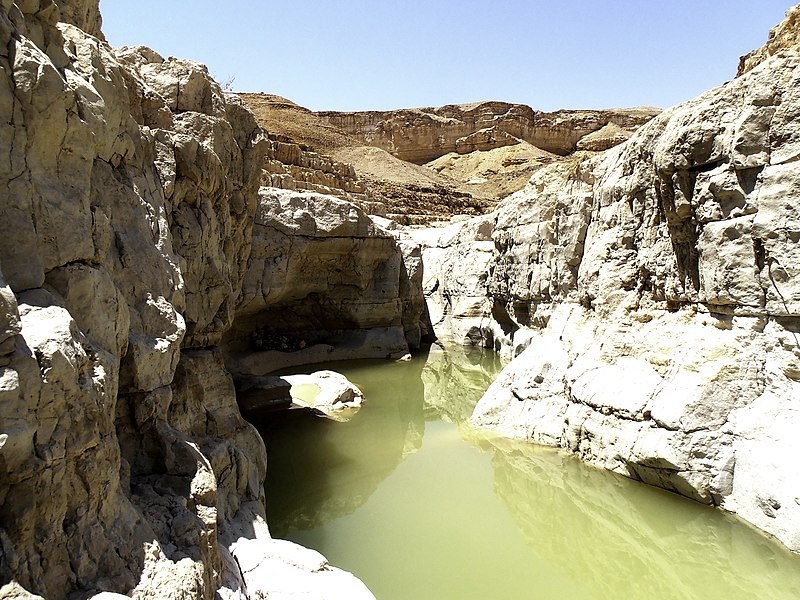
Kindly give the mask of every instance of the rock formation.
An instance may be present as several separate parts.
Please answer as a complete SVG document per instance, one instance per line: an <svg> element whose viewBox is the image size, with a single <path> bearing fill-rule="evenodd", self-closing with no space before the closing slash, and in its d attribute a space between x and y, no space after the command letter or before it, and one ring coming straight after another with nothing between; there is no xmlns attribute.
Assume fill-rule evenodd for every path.
<svg viewBox="0 0 800 600"><path fill-rule="evenodd" d="M384 357L400 358L419 345L426 332L422 330L424 300L418 291L422 276L419 246L399 244L391 233L380 228L361 210L350 203L312 192L298 193L262 187L254 226L252 251L235 320L226 337L227 363L233 373L259 376L286 366L340 359Z"/></svg>
<svg viewBox="0 0 800 600"><path fill-rule="evenodd" d="M263 135L253 116L235 96L225 96L200 64L160 56L147 48L110 49L99 36L98 1L61 2L3 0L0 23L4 51L0 57L0 104L3 116L0 177L6 193L0 209L1 386L0 424L0 596L61 598L120 592L136 598L256 598L274 592L284 584L274 573L283 568L297 591L337 590L341 597L372 597L358 580L331 568L315 553L270 540L264 520L265 447L255 430L239 416L232 379L224 365L220 342L232 323L248 263L264 150Z"/></svg>
<svg viewBox="0 0 800 600"><path fill-rule="evenodd" d="M263 186L294 190L305 190L332 195L367 206L370 212L384 212L385 208L371 202L364 185L359 181L352 164L335 160L331 157L314 149L329 150L352 144L353 140L315 117L311 112L281 97L267 94L256 94L240 93L240 97L259 119L259 123L267 133L268 143L264 167Z"/></svg>
<svg viewBox="0 0 800 600"><path fill-rule="evenodd" d="M343 132L312 112L284 98L267 94L240 93L240 96L253 111L270 139L265 166L264 185L286 189L306 190L329 194L354 202L370 214L386 216L407 223L424 223L434 219L449 219L452 214L480 214L489 210L494 203L455 180L398 159L381 149L369 146Z"/></svg>
<svg viewBox="0 0 800 600"><path fill-rule="evenodd" d="M451 152L466 154L477 150L484 151L525 141L540 149L563 156L574 151L578 142L585 136L611 123L631 133L661 111L651 108L616 109L592 111L563 110L550 113L536 111L525 105L500 102L480 102L466 105L448 105L444 107L344 113L340 112L321 112L316 114L346 133L369 145L384 149L400 159L419 164L427 163Z"/></svg>
<svg viewBox="0 0 800 600"><path fill-rule="evenodd" d="M566 159L559 156L539 149L523 140L514 144L483 151L477 150L466 154L448 153L424 165L440 174L464 183L474 193L480 196L503 198L523 188L535 172L544 165ZM596 134L590 134L585 139Z"/></svg>
<svg viewBox="0 0 800 600"><path fill-rule="evenodd" d="M800 16L800 6L794 6L787 11L785 20L770 30L767 43L761 47L740 58L737 77L751 70L772 56L784 50L793 51L800 50L800 27L798 23Z"/></svg>
<svg viewBox="0 0 800 600"><path fill-rule="evenodd" d="M290 391L293 406L310 410L315 414L325 417L338 422L348 422L360 409L364 400L362 392L343 375L334 371L325 370L307 374L286 375L282 378L290 384Z"/></svg>
<svg viewBox="0 0 800 600"><path fill-rule="evenodd" d="M436 306L444 306L454 334L463 341L479 340L516 357L478 405L472 422L518 437L571 451L588 462L734 512L800 552L800 485L792 474L800 447L796 433L800 424L800 345L797 338L800 297L797 268L798 220L794 200L800 193L798 118L800 114L800 54L785 50L737 79L657 116L624 144L586 161L543 167L526 188L501 204L489 221L477 218L448 233L453 242L434 241L423 255L438 254L440 263L457 265L472 244L479 257L472 263L430 273L426 287L441 299L430 309L434 322L440 320Z"/></svg>

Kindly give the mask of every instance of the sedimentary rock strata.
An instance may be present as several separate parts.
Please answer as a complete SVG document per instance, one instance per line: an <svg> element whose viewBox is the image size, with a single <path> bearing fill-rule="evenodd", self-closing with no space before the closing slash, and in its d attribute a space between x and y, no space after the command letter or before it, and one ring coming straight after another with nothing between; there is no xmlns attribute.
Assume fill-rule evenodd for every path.
<svg viewBox="0 0 800 600"><path fill-rule="evenodd" d="M427 163L451 152L464 154L478 150L484 151L525 141L540 149L563 156L574 151L580 139L610 123L632 132L660 111L650 108L616 109L601 111L558 111L550 113L536 111L525 105L496 102L482 102L467 105L448 105L443 107L345 113L339 112L322 112L317 114L346 133L368 144L384 149L400 159L419 164Z"/></svg>
<svg viewBox="0 0 800 600"><path fill-rule="evenodd" d="M800 27L798 21L800 17L800 6L794 6L787 11L785 20L770 30L767 43L761 47L740 58L737 77L751 70L772 56L784 50L791 51L800 50Z"/></svg>
<svg viewBox="0 0 800 600"><path fill-rule="evenodd" d="M595 158L570 165L556 164L538 171L527 188L501 203L491 222L492 258L487 259L486 224L478 219L449 234L456 244L431 243L425 253L445 253L440 263L459 261L470 241L480 252L471 277L441 271L428 286L446 309L453 333L464 341L479 339L511 355L519 354L478 405L473 420L476 425L497 428L511 435L570 450L588 462L735 512L800 551L800 486L790 474L800 448L794 431L800 426L797 327L800 294L797 290L797 220L794 207L799 185L797 120L800 109L800 55L784 51L739 78L660 115L639 130L629 142Z"/></svg>
<svg viewBox="0 0 800 600"><path fill-rule="evenodd" d="M399 245L394 236L376 225L362 210L347 202L310 192L298 193L262 187L254 226L252 251L235 322L226 339L229 366L234 373L263 375L283 366L348 358L390 357L399 358L420 345L424 300L418 291L422 275L418 248L411 245Z"/></svg>
<svg viewBox="0 0 800 600"><path fill-rule="evenodd" d="M238 94L255 113L270 139L265 166L264 186L286 189L314 191L333 195L356 203L370 214L388 216L406 222L427 222L433 219L449 218L453 214L480 214L488 211L493 203L488 201L485 194L468 189L456 180L395 158L384 150L370 146L346 134L312 112L288 100L274 95L242 93Z"/></svg>

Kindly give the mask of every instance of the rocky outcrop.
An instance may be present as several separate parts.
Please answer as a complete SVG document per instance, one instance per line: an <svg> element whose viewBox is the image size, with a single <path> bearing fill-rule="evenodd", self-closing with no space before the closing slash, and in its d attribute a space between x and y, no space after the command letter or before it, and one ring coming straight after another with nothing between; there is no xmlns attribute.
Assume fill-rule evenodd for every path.
<svg viewBox="0 0 800 600"><path fill-rule="evenodd" d="M145 47L114 50L88 33L100 33L96 0L69 2L3 2L0 14L0 109L2 113L0 185L6 190L0 210L0 395L0 598L25 596L27 592L52 599L118 592L137 598L256 598L275 588L276 582L258 566L275 557L264 520L265 449L259 435L239 414L232 379L224 365L219 343L231 324L248 261L264 147L260 127L237 98L224 95L203 66L185 60L164 59ZM338 577L319 557L295 566L308 576L294 578L298 591ZM342 575L343 597L370 597L364 586Z"/></svg>
<svg viewBox="0 0 800 600"><path fill-rule="evenodd" d="M607 150L624 142L631 137L632 132L621 127L613 123L609 123L598 130L586 135L577 142L576 146L577 150L582 150L598 152Z"/></svg>
<svg viewBox="0 0 800 600"><path fill-rule="evenodd" d="M572 160L539 149L524 141L512 145L508 145L488 150L477 150L467 154L449 153L429 162L425 166L441 174L462 182L478 196L501 199L523 188L535 172L544 165L563 160Z"/></svg>
<svg viewBox="0 0 800 600"><path fill-rule="evenodd" d="M423 223L460 213L479 214L489 211L490 203L482 196L478 198L452 178L439 176L427 169L399 160L383 150L373 147L365 147L362 142L346 134L309 110L281 97L268 94L239 93L239 95L255 113L269 139L263 184L268 187L328 194L353 202L370 214L390 217L408 223Z"/></svg>
<svg viewBox="0 0 800 600"><path fill-rule="evenodd" d="M350 164L336 161L329 157L312 151L306 146L295 143L290 139L280 135L268 134L269 145L267 150L262 182L264 186L292 190L306 190L335 196L362 204L369 202L365 188L357 179L354 168ZM369 208L378 208L376 203L372 203Z"/></svg>
<svg viewBox="0 0 800 600"><path fill-rule="evenodd" d="M236 374L262 375L285 366L349 358L402 357L419 346L423 333L420 327L424 303L418 291L422 274L418 248L411 245L399 245L392 234L380 228L358 207L342 200L309 192L297 193L271 188L262 188L254 227L252 252L234 325L226 337L229 369Z"/></svg>
<svg viewBox="0 0 800 600"><path fill-rule="evenodd" d="M308 409L318 415L340 422L349 421L359 410L363 402L363 393L343 375L335 371L325 370L308 374L286 375L281 378L290 384L290 392L293 406Z"/></svg>
<svg viewBox="0 0 800 600"><path fill-rule="evenodd" d="M767 43L763 46L750 52L740 58L737 77L751 70L772 56L783 51L800 51L800 6L795 6L787 10L785 20L770 30Z"/></svg>
<svg viewBox="0 0 800 600"><path fill-rule="evenodd" d="M734 512L800 552L800 488L792 476L799 443L793 432L800 426L797 335L800 301L795 270L798 226L792 199L800 195L799 147L795 124L800 110L800 55L789 52L766 61L749 73L655 118L624 144L588 161L543 167L526 188L500 205L493 218L494 257L475 265L475 277L440 274L439 288L451 290L450 305L472 298L472 324L454 328L461 340L480 340L511 355L519 354L478 404L472 422L517 437L569 450L588 462ZM471 238L477 220L464 226L464 240ZM469 280L469 289L459 290L457 284ZM454 250L445 261L465 252Z"/></svg>
<svg viewBox="0 0 800 600"><path fill-rule="evenodd" d="M632 132L661 111L650 108L616 109L589 111L562 110L550 113L536 111L525 105L500 102L481 102L467 105L448 105L443 107L348 113L336 112L321 112L317 114L339 129L369 145L384 149L400 159L419 164L424 164L451 152L462 154L516 144L523 140L543 150L561 155L572 153L581 138L611 123Z"/></svg>

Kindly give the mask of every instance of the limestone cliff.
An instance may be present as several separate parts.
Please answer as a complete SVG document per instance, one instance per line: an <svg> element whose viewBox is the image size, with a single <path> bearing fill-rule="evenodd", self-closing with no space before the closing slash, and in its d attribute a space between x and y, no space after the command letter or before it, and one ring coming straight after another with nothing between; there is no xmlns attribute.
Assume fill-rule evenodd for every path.
<svg viewBox="0 0 800 600"><path fill-rule="evenodd" d="M299 592L369 598L370 594L356 579L329 567L319 554L270 539L264 520L265 449L256 431L239 416L232 379L224 365L220 342L232 323L249 260L264 151L264 137L253 116L236 97L224 95L201 64L171 58L166 60L146 48L111 49L99 38L98 0L67 2L2 0L0 15L0 114L0 183L5 191L0 218L0 597L90 597L99 592L120 592L136 598L234 598L279 597L287 580Z"/></svg>
<svg viewBox="0 0 800 600"><path fill-rule="evenodd" d="M659 113L659 109L645 108L597 110L563 110L549 113L535 110L525 105L500 102L480 102L466 105L451 105L435 108L405 109L392 111L346 112L321 112L317 114L343 131L367 144L384 149L400 159L419 164L424 164L452 152L463 154L517 144L521 139L540 149L560 155L572 153L583 137L613 123L630 133Z"/></svg>
<svg viewBox="0 0 800 600"><path fill-rule="evenodd" d="M256 115L269 140L264 167L263 186L294 190L306 190L335 196L364 205L370 201L366 188L359 180L352 165L335 160L324 152L343 146L352 145L355 141L314 116L310 111L278 96L267 94L238 93L238 95ZM370 202L369 208L381 211L379 207Z"/></svg>
<svg viewBox="0 0 800 600"><path fill-rule="evenodd" d="M800 114L800 54L785 50L739 78L655 117L626 143L592 159L542 168L526 188L501 204L492 216L454 227L428 243L424 256L435 255L445 268L427 273L426 289L434 291L431 315L463 340L488 344L516 357L477 406L473 423L570 451L591 463L735 512L800 552L800 485L795 477L800 421L800 345L797 338L800 304L796 201L800 194L798 118ZM463 264L469 247L479 252L471 267Z"/></svg>
<svg viewBox="0 0 800 600"><path fill-rule="evenodd" d="M262 188L255 220L252 251L234 324L226 336L226 350L229 368L236 374L262 375L282 367L333 360L383 357L400 358L417 348L430 332L423 313L421 249L418 245L398 242L394 235L380 227L355 205L332 197L308 192L300 194L272 188Z"/></svg>
<svg viewBox="0 0 800 600"><path fill-rule="evenodd" d="M407 223L422 223L437 219L447 219L454 214L479 214L489 211L495 202L479 190L474 190L457 180L422 167L399 160L384 150L363 144L360 140L348 135L313 112L281 97L268 94L239 93L239 95L254 112L270 139L265 166L264 185L283 189L306 190L334 195L357 204L370 214L386 216Z"/></svg>
<svg viewBox="0 0 800 600"><path fill-rule="evenodd" d="M785 20L770 30L767 43L763 46L750 52L740 58L737 76L740 76L754 68L772 56L785 50L790 51L800 50L800 6L794 6L787 11Z"/></svg>

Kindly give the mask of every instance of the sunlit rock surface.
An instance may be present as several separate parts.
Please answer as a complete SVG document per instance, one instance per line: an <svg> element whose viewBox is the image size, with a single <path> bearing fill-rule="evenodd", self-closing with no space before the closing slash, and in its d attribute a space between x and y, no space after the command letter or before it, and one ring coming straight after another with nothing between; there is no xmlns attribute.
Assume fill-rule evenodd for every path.
<svg viewBox="0 0 800 600"><path fill-rule="evenodd" d="M484 344L516 358L477 406L472 422L517 437L570 450L588 462L738 513L794 550L800 550L800 485L793 476L800 412L798 378L800 293L797 265L799 221L794 207L800 192L798 117L800 110L800 56L788 49L733 81L658 115L624 144L583 162L555 164L538 170L527 187L503 202L491 217L467 221L446 234L451 242L428 241L424 252L438 255L437 263L458 266L427 275L431 314L439 333L463 342Z"/></svg>
<svg viewBox="0 0 800 600"><path fill-rule="evenodd" d="M261 375L292 365L335 360L365 358L401 358L420 345L425 304L420 290L422 273L418 247L408 243L399 243L393 234L383 229L354 204L332 197L310 192L296 192L271 188L261 188L253 235L253 246L234 323L226 338L229 368L235 373Z"/></svg>
<svg viewBox="0 0 800 600"><path fill-rule="evenodd" d="M421 165L451 152L462 154L518 144L522 140L540 149L562 155L571 153L583 137L612 123L631 133L661 111L647 107L601 110L565 110L548 113L534 110L527 105L489 101L458 105L450 105L434 108L403 109L387 111L341 112L322 112L317 114L339 129L369 145L384 149L400 159Z"/></svg>
<svg viewBox="0 0 800 600"><path fill-rule="evenodd" d="M118 593L137 598L258 598L280 583L257 566L277 553L251 546L270 539L264 519L265 450L259 435L239 414L232 379L224 365L219 343L232 323L249 256L263 157L262 133L251 113L235 97L225 96L201 64L160 56L145 47L112 49L100 38L98 1L52 2L0 2L0 115L0 184L5 189L0 215L0 597L80 598ZM318 590L337 578L341 597L370 597L361 585L315 558L296 562L295 590Z"/></svg>

